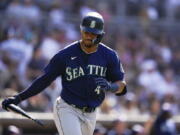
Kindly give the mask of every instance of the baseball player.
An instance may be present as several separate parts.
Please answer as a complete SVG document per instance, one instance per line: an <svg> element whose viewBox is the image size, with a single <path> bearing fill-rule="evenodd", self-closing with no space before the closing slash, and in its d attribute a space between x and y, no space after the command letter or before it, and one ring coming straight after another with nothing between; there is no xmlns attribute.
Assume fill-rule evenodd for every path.
<svg viewBox="0 0 180 135"><path fill-rule="evenodd" d="M103 37L104 33L104 22L103 18L99 13L95 12L89 12L83 19L80 26L81 32L81 40L75 42L71 44L62 50L57 53L50 61L48 65L44 68L44 74L35 80L32 85L22 92L12 97L6 99L2 102L2 106L5 110L9 104L18 104L22 101L39 93L49 86L53 80L55 80L58 76L62 76L62 85L63 87L60 96L56 101L54 107L54 120L57 128L60 135L92 135L95 128L96 120L96 108L101 105L105 97L105 92L108 91L115 93L118 96L126 94L126 84L124 80L124 72L118 56L116 52L105 45L101 41Z"/></svg>

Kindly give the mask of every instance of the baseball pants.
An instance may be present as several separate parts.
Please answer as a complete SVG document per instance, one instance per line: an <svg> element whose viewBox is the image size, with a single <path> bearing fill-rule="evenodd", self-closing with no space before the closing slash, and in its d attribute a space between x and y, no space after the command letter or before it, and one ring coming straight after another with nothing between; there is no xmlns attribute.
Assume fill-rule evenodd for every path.
<svg viewBox="0 0 180 135"><path fill-rule="evenodd" d="M59 96L56 101L54 105L54 120L57 128L60 135L93 135L94 129L95 129L96 119L96 111L89 113L81 112L83 111L79 109L72 106L68 104L62 99Z"/></svg>

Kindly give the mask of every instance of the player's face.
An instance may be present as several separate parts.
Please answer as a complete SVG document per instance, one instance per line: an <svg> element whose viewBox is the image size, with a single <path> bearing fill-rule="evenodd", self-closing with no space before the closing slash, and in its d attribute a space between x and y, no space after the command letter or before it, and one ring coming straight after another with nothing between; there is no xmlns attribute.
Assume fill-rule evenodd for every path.
<svg viewBox="0 0 180 135"><path fill-rule="evenodd" d="M92 43L93 39L94 39L98 36L97 35L89 32L81 31L82 39L82 43L83 43L85 47L89 48L93 46L94 46L93 41Z"/></svg>

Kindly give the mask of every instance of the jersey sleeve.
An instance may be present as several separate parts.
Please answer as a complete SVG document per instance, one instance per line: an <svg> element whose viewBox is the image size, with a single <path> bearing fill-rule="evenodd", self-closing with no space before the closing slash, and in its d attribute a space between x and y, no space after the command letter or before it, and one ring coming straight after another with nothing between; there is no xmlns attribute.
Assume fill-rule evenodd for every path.
<svg viewBox="0 0 180 135"><path fill-rule="evenodd" d="M107 73L107 80L108 80L112 82L119 81L119 80L123 80L124 78L124 70L119 58L116 52L113 52L109 59Z"/></svg>
<svg viewBox="0 0 180 135"><path fill-rule="evenodd" d="M64 71L64 65L65 65L63 57L61 54L56 54L50 61L48 65L44 68L44 72L46 73L50 73L57 77L58 76L62 75Z"/></svg>
<svg viewBox="0 0 180 135"><path fill-rule="evenodd" d="M58 54L56 55L51 59L49 63L45 68L44 71L46 72L41 76L39 77L35 80L33 82L28 88L23 91L18 95L21 99L22 101L39 93L42 91L51 84L51 82L55 80L58 76L62 74L63 68L63 62L61 56L60 58Z"/></svg>

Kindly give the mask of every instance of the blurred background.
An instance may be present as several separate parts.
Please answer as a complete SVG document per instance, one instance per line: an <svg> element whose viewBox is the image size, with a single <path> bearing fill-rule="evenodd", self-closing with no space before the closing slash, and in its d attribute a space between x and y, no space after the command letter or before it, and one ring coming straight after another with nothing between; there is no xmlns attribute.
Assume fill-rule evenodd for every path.
<svg viewBox="0 0 180 135"><path fill-rule="evenodd" d="M124 67L126 79L128 86L128 93L122 97L117 97L110 93L107 93L106 98L102 105L98 110L98 120L94 135L173 135L180 134L180 94L179 90L180 86L180 0L85 0L2 0L0 2L0 102L6 97L14 95L23 90L32 83L32 81L40 75L43 69L51 58L60 50L72 42L80 39L80 23L83 16L90 11L97 11L104 17L105 23L105 36L102 42L117 51ZM52 121L52 114L53 104L60 92L61 88L61 78L58 78L43 92L21 103L20 106L24 109L40 119L44 119L47 125L46 130L37 126L32 130L34 123L10 113L6 112L0 107L0 135L57 135L57 132ZM165 128L162 132L170 134L152 133L159 117L163 120ZM162 118L161 114L168 111L168 116Z"/></svg>

